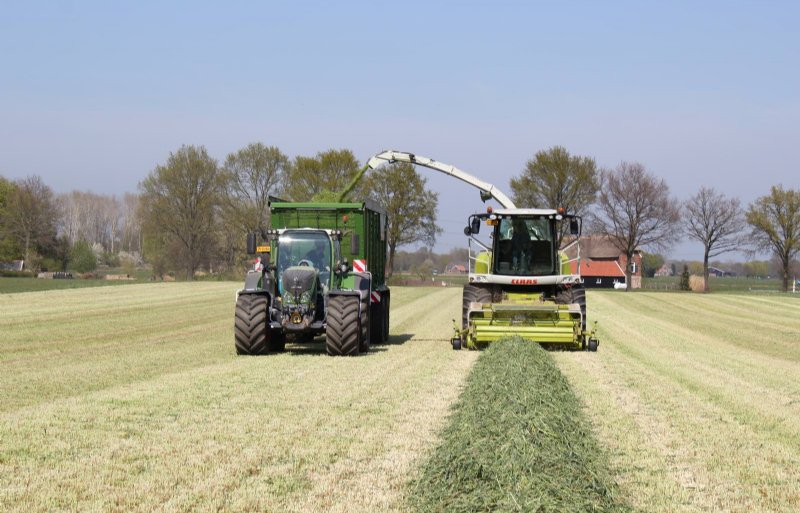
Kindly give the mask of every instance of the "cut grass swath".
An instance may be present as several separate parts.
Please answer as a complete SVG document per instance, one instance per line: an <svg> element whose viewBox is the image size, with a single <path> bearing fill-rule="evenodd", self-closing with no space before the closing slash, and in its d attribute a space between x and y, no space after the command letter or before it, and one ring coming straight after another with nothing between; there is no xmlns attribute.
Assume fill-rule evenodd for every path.
<svg viewBox="0 0 800 513"><path fill-rule="evenodd" d="M548 354L537 345L517 338L491 345L479 360L468 378L467 385L442 435L442 442L435 450L412 485L409 500L413 509L424 512L524 511L529 512L606 512L629 511L629 507L615 496L616 489L602 453L593 437L578 400Z"/></svg>

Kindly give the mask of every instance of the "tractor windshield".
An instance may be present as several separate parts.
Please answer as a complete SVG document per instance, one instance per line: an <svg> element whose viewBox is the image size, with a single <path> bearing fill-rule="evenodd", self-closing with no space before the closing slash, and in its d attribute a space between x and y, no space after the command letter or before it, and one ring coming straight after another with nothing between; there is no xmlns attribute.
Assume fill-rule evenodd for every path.
<svg viewBox="0 0 800 513"><path fill-rule="evenodd" d="M496 274L513 275L549 275L554 273L554 254L551 222L548 218L515 216L502 218L496 229L495 238L497 246L496 251L497 258L495 268Z"/></svg>
<svg viewBox="0 0 800 513"><path fill-rule="evenodd" d="M280 277L287 268L295 266L307 266L315 268L319 271L321 284L327 284L330 278L331 262L331 246L329 236L324 231L290 231L281 235L278 241L277 262L277 273Z"/></svg>

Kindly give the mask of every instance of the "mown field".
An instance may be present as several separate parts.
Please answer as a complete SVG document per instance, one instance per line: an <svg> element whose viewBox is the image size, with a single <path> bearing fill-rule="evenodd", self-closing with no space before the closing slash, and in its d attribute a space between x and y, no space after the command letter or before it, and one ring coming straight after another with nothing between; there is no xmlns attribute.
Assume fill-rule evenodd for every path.
<svg viewBox="0 0 800 513"><path fill-rule="evenodd" d="M0 295L0 511L402 511L405 483L426 449L430 447L478 354L449 350L451 319L460 315L458 289L398 289L393 292L391 342L360 358L328 358L320 345L291 347L284 354L253 358L234 356L232 333L235 283L175 283Z"/></svg>
<svg viewBox="0 0 800 513"><path fill-rule="evenodd" d="M289 346L287 353L254 358L233 356L232 326L235 283L168 283L0 295L0 511L412 511L425 494L418 487L439 470L450 439L480 450L455 471L484 477L481 460L492 445L472 440L461 412L489 412L462 392L466 382L473 390L527 387L516 407L541 397L531 392L543 382L511 375L493 379L485 364L479 380L469 376L481 353L450 350L451 320L460 316L460 288L393 288L391 342L358 359L324 357L322 344ZM772 295L589 292L590 317L600 321L601 346L597 354L535 351L536 370L559 368L566 379L558 394L576 393L579 399L569 415L583 414L596 442L588 442L590 461L608 467L594 472L613 479L614 504L631 505L638 511L799 511L800 499L800 298ZM524 450L531 433L509 431L518 443L506 443L495 464L515 461L514 450L536 459L549 455ZM558 426L545 401L526 422ZM507 511L526 511L509 500ZM519 418L522 409L497 420ZM456 485L469 487L469 479L456 479Z"/></svg>
<svg viewBox="0 0 800 513"><path fill-rule="evenodd" d="M622 492L639 511L656 512L722 511L727 512L800 512L800 298L786 295L760 295L653 293L608 293L590 294L590 309L600 321L601 348L597 354L554 353L554 358L583 401L601 445L605 447Z"/></svg>

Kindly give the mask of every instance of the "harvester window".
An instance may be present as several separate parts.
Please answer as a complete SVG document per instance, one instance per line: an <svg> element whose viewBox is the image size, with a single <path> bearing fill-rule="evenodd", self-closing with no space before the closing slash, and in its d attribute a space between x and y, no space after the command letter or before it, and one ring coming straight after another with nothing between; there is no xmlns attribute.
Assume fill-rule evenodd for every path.
<svg viewBox="0 0 800 513"><path fill-rule="evenodd" d="M546 218L538 218L508 217L502 219L498 227L497 246L497 262L495 271L499 274L514 275L538 275L553 274L553 245L551 233L551 221Z"/></svg>

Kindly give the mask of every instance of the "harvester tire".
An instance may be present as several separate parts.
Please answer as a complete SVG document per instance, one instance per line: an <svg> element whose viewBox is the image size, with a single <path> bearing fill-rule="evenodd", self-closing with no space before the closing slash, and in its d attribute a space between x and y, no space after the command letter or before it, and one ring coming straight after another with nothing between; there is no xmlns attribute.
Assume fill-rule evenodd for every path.
<svg viewBox="0 0 800 513"><path fill-rule="evenodd" d="M383 319L382 317L383 324L382 328L383 338L384 343L389 342L389 331L390 309L390 292L386 292L383 296L383 302L382 300L383 308Z"/></svg>
<svg viewBox="0 0 800 513"><path fill-rule="evenodd" d="M571 287L560 289L556 296L556 303L563 304L577 304L581 307L582 321L582 331L586 331L586 292L583 285L575 285Z"/></svg>
<svg viewBox="0 0 800 513"><path fill-rule="evenodd" d="M370 308L369 297L367 300L361 303L360 318L361 333L360 334L360 346L359 348L361 353L365 353L369 351L372 334L371 336L370 315Z"/></svg>
<svg viewBox="0 0 800 513"><path fill-rule="evenodd" d="M341 296L337 295L329 297L328 306L326 336L326 349L329 356L351 356L358 355L360 351L360 339L359 298L354 296Z"/></svg>
<svg viewBox="0 0 800 513"><path fill-rule="evenodd" d="M492 292L486 288L473 285L465 285L463 289L462 300L462 329L467 329L467 318L470 302L487 303L492 303Z"/></svg>
<svg viewBox="0 0 800 513"><path fill-rule="evenodd" d="M242 294L237 299L235 311L235 343L237 355L255 355L264 354L268 351L271 341L271 334L267 327L268 307L268 298L262 295Z"/></svg>
<svg viewBox="0 0 800 513"><path fill-rule="evenodd" d="M593 338L588 338L587 350L591 352L596 352L598 348L599 343L597 339Z"/></svg>

